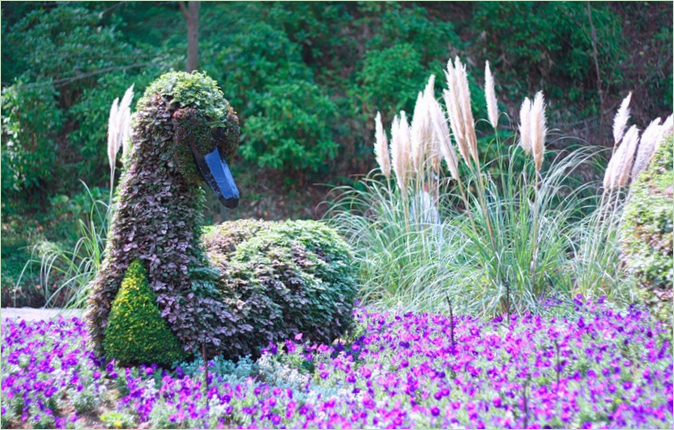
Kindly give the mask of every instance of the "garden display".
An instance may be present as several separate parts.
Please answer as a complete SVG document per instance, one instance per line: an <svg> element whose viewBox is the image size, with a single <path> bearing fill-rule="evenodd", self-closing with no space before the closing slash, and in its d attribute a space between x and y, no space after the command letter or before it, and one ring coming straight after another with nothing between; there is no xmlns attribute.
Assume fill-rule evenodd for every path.
<svg viewBox="0 0 674 430"><path fill-rule="evenodd" d="M658 64L671 49L671 10L656 5L556 3L296 3L144 2L42 4L3 4L3 49L20 60L3 61L3 150L3 234L10 233L9 249L3 240L3 279L8 273L16 285L2 284L3 307L35 303L69 310L51 319L4 318L0 329L0 428L574 428L674 428L673 247L674 203L674 129L670 95L671 66ZM178 24L188 25L187 46L176 38ZM63 242L50 236L67 219ZM61 194L73 188L73 175L87 192ZM144 94L134 104L134 89Z"/></svg>

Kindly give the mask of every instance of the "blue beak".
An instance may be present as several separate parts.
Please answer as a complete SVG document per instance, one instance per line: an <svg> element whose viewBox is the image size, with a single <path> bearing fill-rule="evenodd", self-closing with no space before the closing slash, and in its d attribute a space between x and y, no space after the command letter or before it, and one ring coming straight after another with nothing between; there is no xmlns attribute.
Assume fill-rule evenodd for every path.
<svg viewBox="0 0 674 430"><path fill-rule="evenodd" d="M225 159L221 157L217 146L213 151L205 156L202 156L195 151L193 152L203 178L215 193L222 204L226 207L232 209L237 207L240 199L240 194L233 179L231 172Z"/></svg>

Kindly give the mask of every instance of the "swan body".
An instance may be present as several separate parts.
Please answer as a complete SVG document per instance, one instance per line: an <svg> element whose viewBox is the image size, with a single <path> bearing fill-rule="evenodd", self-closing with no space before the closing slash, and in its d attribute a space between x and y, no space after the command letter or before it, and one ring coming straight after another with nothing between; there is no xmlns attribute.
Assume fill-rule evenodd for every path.
<svg viewBox="0 0 674 430"><path fill-rule="evenodd" d="M255 230L238 232L235 224L211 232L205 246L201 238L205 192L200 186L205 181L226 207L236 207L240 195L225 161L237 151L240 133L237 116L213 80L200 73L171 72L161 77L147 89L134 114L131 150L124 160L124 169L115 199L116 210L110 226L104 262L93 284L88 302L87 318L92 342L96 352L106 354L103 345L112 306L130 264L136 260L141 262L161 315L185 352L197 353L205 350L209 357L229 350L238 355L251 352L252 347L236 348L241 342L262 347L275 340L273 332L264 329L264 320L275 321L278 326L311 330L310 324L302 323L302 316L286 311L294 302L281 299L290 294L302 298L308 294L318 301L323 290L330 289L329 284L319 282L312 292L294 289L290 281L279 274L288 268L260 269L259 260L250 254L252 248L263 254L273 247L254 241L232 267L228 259L238 246L271 227L258 221ZM348 260L321 255L327 242L307 240L300 244L309 257L302 257L315 266L338 261L347 279L350 275ZM293 237L307 230L325 231L315 223L298 225L277 235L274 240L286 243L284 250L293 248ZM330 298L349 311L356 289L349 286L346 293ZM346 328L349 316L342 315L334 322L338 330L322 335L324 342ZM272 283L244 271L245 267L254 270L271 272ZM266 295L269 288L279 289L279 281L287 291L280 295ZM303 276L305 269L299 264L291 269ZM254 305L261 296L268 307ZM305 286L311 283L317 272L306 278ZM338 243L341 239L336 236L327 238ZM327 316L338 315L328 308ZM222 246L223 241L230 244L226 251ZM288 314L299 321L288 321ZM345 247L341 255L348 256Z"/></svg>

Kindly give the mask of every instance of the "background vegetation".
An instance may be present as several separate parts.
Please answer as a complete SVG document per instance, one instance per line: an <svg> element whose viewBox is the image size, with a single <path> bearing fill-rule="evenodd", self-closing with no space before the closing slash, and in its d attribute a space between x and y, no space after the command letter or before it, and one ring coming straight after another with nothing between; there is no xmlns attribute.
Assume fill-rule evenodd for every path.
<svg viewBox="0 0 674 430"><path fill-rule="evenodd" d="M459 55L468 62L473 98L481 99L482 64L489 59L495 72L501 108L514 119L521 99L543 89L548 102L549 143L561 150L580 145L600 148L612 146L611 119L626 92L633 91L632 117L637 124L646 124L655 117L666 117L672 109L672 7L670 3L513 2L502 3L424 2L378 3L363 2L291 3L205 3L201 5L199 67L216 80L241 117L243 140L234 168L244 198L240 209L224 214L215 199L205 217L215 223L227 217L304 218L322 215L316 207L329 189L316 184L355 184L355 176L375 167L372 146L376 111L388 125L397 111L412 112L416 98L431 72L440 78L447 59ZM16 298L15 305L40 305L50 285L42 285L36 276L25 278L30 288L11 291L34 243L44 240L67 245L77 240L79 219L90 217L91 200L105 196L109 179L105 146L109 105L133 83L137 95L162 72L184 69L187 49L186 23L177 2L2 2L2 304ZM478 125L479 142L488 142L493 129ZM587 179L599 178L604 173L588 167L583 172ZM559 140L560 136L576 136L578 140ZM476 112L476 117L485 118L487 112Z"/></svg>

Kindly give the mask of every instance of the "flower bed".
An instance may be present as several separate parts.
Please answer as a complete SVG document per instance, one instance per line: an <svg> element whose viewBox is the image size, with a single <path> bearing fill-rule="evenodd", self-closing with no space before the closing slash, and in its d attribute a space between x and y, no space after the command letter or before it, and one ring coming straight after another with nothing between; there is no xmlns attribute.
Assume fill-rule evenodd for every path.
<svg viewBox="0 0 674 430"><path fill-rule="evenodd" d="M509 326L501 319L485 322L465 316L455 318L453 346L449 318L439 315L397 315L360 309L355 313L358 323L349 340L332 346L303 344L301 334L281 345L271 345L256 363L246 359L235 364L218 358L209 363L209 389L203 390L203 368L199 362L184 364L169 372L155 366L127 369L98 361L87 346L86 331L80 319L30 323L9 321L2 326L2 427L156 427L160 428L273 427L301 428L364 427L522 428L561 427L653 428L672 427L672 351L662 329L636 308L620 314L601 305L579 304L577 318L513 317Z"/></svg>

